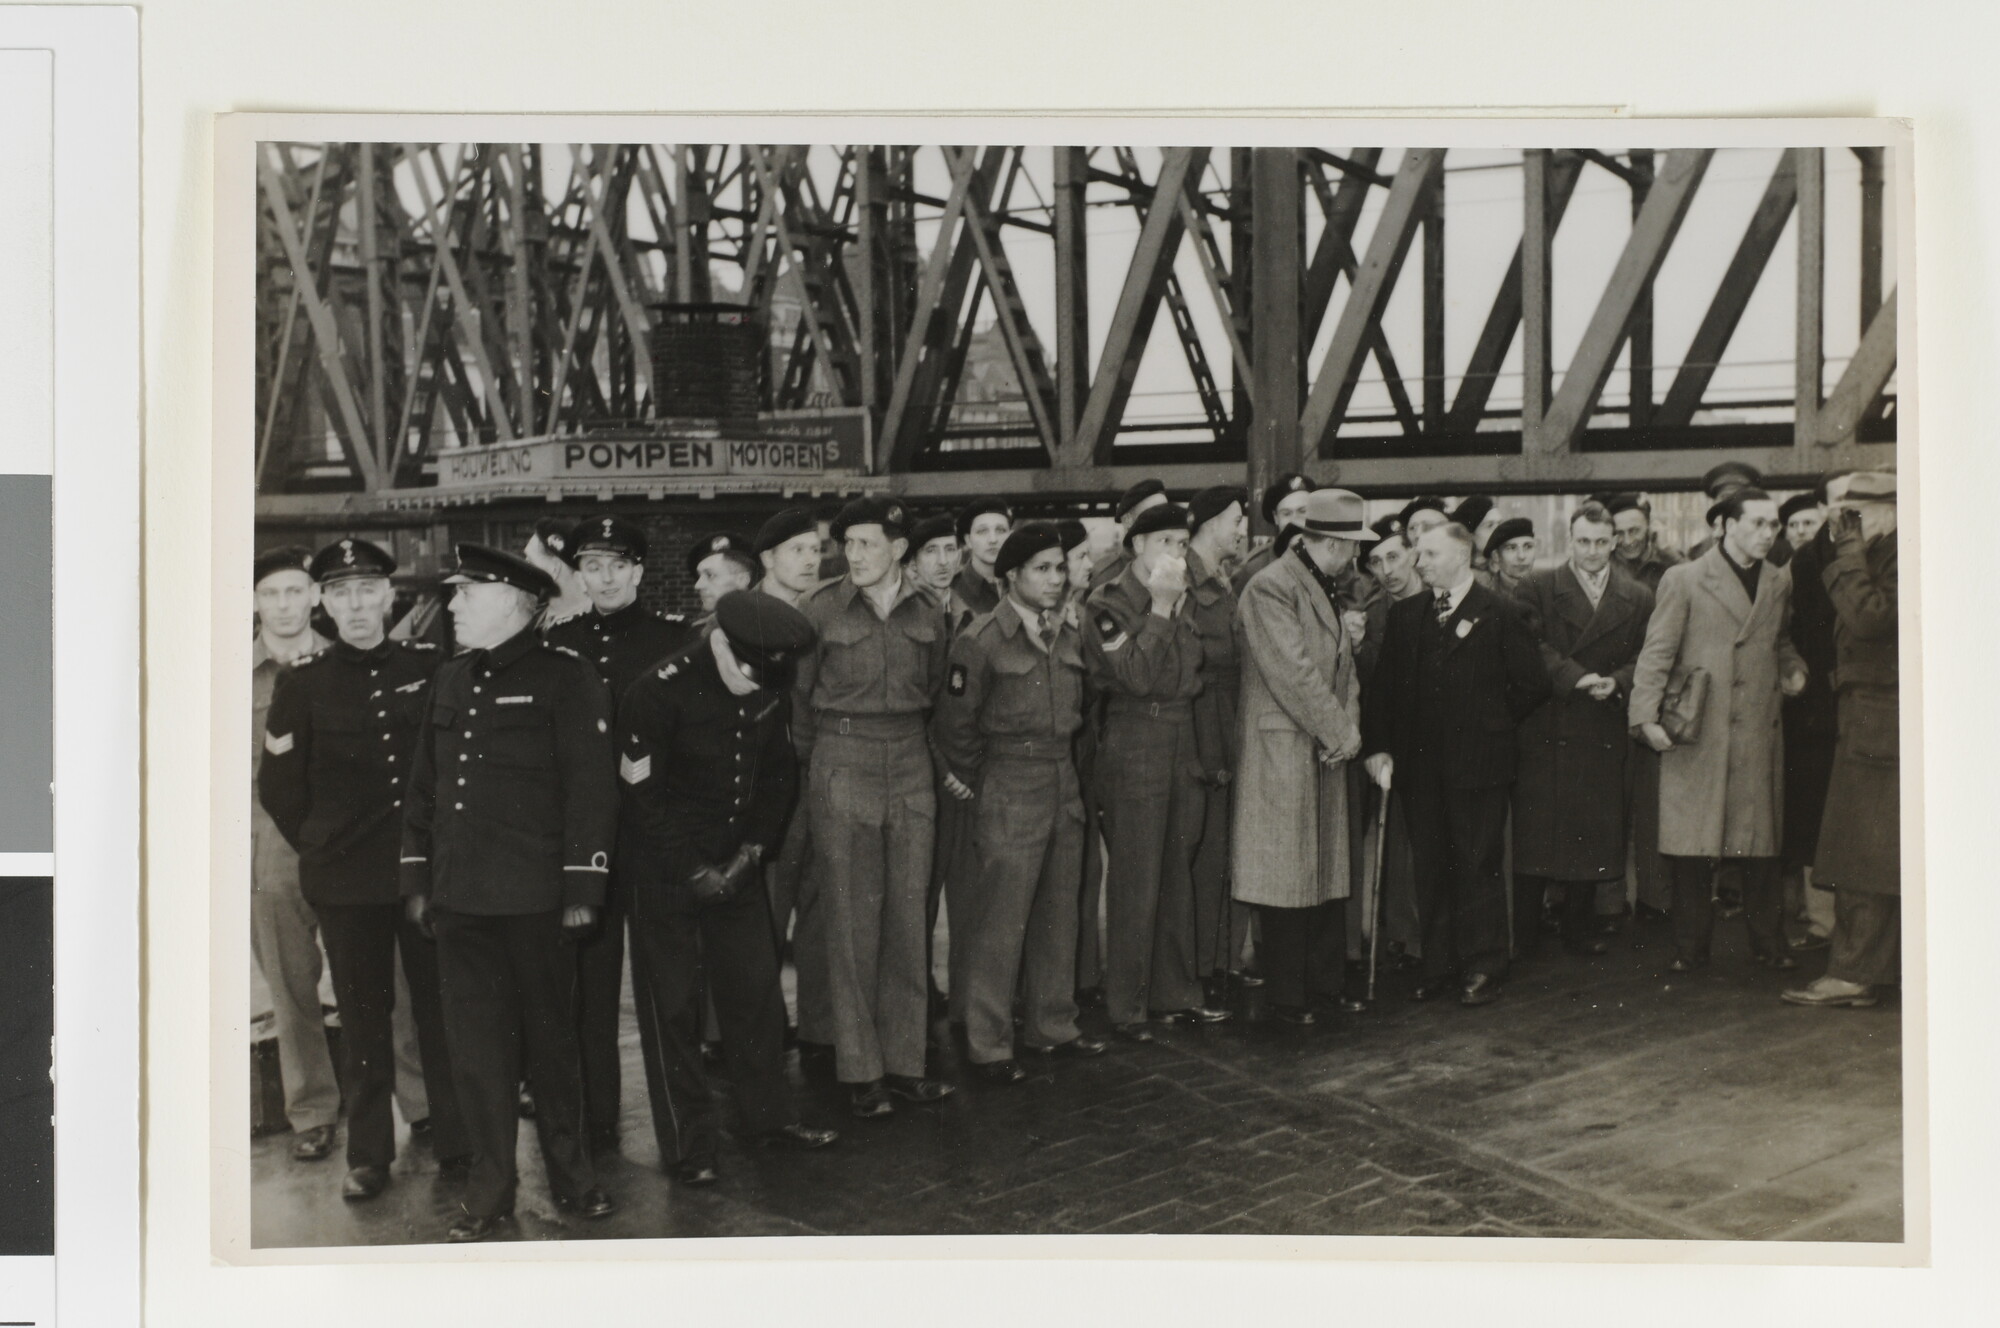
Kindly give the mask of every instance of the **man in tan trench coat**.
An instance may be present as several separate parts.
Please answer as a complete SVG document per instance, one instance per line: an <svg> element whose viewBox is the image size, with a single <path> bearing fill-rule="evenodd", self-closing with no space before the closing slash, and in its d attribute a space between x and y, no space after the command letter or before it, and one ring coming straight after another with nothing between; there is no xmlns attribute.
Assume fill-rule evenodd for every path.
<svg viewBox="0 0 2000 1328"><path fill-rule="evenodd" d="M1232 864L1234 898L1259 909L1266 991L1278 1018L1300 1026L1315 1023L1314 1002L1357 1013L1364 1004L1342 994L1346 962L1345 901L1350 892L1346 763L1361 753L1360 688L1347 632L1333 598L1334 577L1352 560L1359 541L1371 539L1362 498L1343 489L1312 492L1294 545L1246 583L1239 606L1242 742L1236 786Z"/></svg>
<svg viewBox="0 0 2000 1328"><path fill-rule="evenodd" d="M1627 717L1636 735L1661 755L1660 844L1673 880L1674 972L1691 972L1708 961L1713 921L1712 885L1714 863L1742 872L1744 908L1754 957L1772 968L1796 967L1785 943L1778 872L1783 794L1781 695L1797 695L1806 685L1806 669L1788 634L1790 575L1764 560L1778 534L1777 504L1762 490L1745 486L1716 504L1722 538L1698 559L1665 572L1636 669ZM1700 672L1707 689L1695 734L1676 743L1662 724L1663 709Z"/></svg>

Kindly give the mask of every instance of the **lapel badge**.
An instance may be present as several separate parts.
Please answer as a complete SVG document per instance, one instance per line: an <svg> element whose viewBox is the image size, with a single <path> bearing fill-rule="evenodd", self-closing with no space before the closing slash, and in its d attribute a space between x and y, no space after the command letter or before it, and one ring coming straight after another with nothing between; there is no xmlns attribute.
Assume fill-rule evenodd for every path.
<svg viewBox="0 0 2000 1328"><path fill-rule="evenodd" d="M1462 640L1469 635L1478 620L1474 619L1463 619L1457 624L1456 633L1457 637Z"/></svg>

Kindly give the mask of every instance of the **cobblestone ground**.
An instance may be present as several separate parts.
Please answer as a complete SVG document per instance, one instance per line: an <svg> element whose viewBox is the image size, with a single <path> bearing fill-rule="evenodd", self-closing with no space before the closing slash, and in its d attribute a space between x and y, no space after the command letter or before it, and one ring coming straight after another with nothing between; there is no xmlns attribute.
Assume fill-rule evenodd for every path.
<svg viewBox="0 0 2000 1328"><path fill-rule="evenodd" d="M629 1017L623 1147L603 1173L623 1210L600 1224L557 1217L544 1187L529 1127L523 1130L519 1238L910 1234L1215 1233L1278 1235L1456 1235L1901 1240L1900 1010L1809 1011L1781 1005L1775 993L1801 975L1765 974L1727 943L1708 974L1668 982L1666 937L1642 929L1603 959L1552 958L1522 969L1492 1008L1409 1004L1401 975L1385 974L1377 1010L1301 1032L1264 1019L1255 992L1239 998L1235 1023L1201 1030L1164 1030L1155 1046L1122 1046L1095 1061L1059 1063L1008 1089L975 1084L944 1050L935 1067L961 1083L955 1098L877 1123L849 1120L836 1084L799 1079L806 1119L843 1130L836 1149L805 1156L724 1151L722 1183L710 1191L679 1191L659 1171ZM431 1242L448 1223L455 1197L422 1147L406 1149L390 1191L372 1204L342 1205L339 1162L294 1164L285 1134L256 1141L253 1170L254 1243L261 1246Z"/></svg>

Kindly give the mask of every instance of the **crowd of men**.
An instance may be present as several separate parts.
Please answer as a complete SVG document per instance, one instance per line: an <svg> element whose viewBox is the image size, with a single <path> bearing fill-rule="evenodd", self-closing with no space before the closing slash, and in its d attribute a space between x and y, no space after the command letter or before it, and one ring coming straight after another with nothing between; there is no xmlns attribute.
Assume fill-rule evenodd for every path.
<svg viewBox="0 0 2000 1328"><path fill-rule="evenodd" d="M531 1113L557 1206L592 1219L616 1210L594 1163L620 1143L619 1003L627 944L653 1125L665 1168L681 1185L715 1182L722 1127L709 1073L726 1063L741 1140L778 1149L823 1149L837 1134L801 1122L785 1057L845 1084L852 1116L869 1121L952 1094L931 1053L948 1025L981 1083L1019 1083L1031 1058L1084 1058L1231 1017L1233 987L1262 987L1258 1009L1299 1028L1366 1011L1377 960L1409 971L1413 998L1488 1006L1549 933L1574 955L1600 955L1625 914L1671 922L1674 973L1708 965L1717 912L1744 918L1754 960L1780 970L1828 948L1827 974L1782 994L1797 1005L1867 1006L1899 976L1895 475L1846 473L1780 506L1747 466L1710 472L1709 537L1683 557L1660 546L1640 494L1594 495L1571 513L1563 562L1538 568L1535 528L1484 499L1421 498L1370 524L1362 497L1288 474L1260 496L1274 538L1250 549L1247 495L1212 487L1179 504L1154 480L1118 498L1116 544L1098 551L1082 520L1020 521L1000 497L922 519L893 497L861 497L827 520L789 509L751 536L708 535L687 553L703 612L694 620L645 610L646 530L617 516L542 526L524 553L460 544L448 585L455 652L389 635L393 557L363 538L264 553L256 563L258 752L253 941L273 994L295 1158L329 1157L341 1104L319 1027L317 955L322 942L342 1017L349 1201L368 1201L389 1185L395 1098L463 1192L447 1240L483 1240L512 1215L518 1121ZM795 1023L779 979L785 958L796 968ZM949 952L932 952L942 908Z"/></svg>

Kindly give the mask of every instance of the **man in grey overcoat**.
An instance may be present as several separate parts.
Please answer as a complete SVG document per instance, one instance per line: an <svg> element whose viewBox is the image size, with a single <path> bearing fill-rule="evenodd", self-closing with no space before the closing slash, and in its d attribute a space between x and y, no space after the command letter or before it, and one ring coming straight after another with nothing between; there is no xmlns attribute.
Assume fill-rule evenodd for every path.
<svg viewBox="0 0 2000 1328"><path fill-rule="evenodd" d="M1258 908L1261 931L1260 953L1267 996L1278 1018L1298 1026L1316 1023L1315 1003L1357 1013L1364 1003L1342 994L1346 967L1345 902L1351 891L1346 764L1361 752L1360 687L1349 636L1334 598L1335 576L1352 561L1359 543L1371 539L1362 498L1345 490L1321 489L1311 493L1294 545L1245 584L1238 609L1242 741L1235 790L1232 872L1234 899Z"/></svg>
<svg viewBox="0 0 2000 1328"><path fill-rule="evenodd" d="M1745 916L1755 959L1771 968L1796 968L1784 941L1779 873L1783 798L1781 697L1803 691L1807 671L1789 636L1790 571L1764 561L1778 534L1778 506L1762 489L1744 486L1715 504L1721 538L1699 557L1664 573L1634 677L1627 718L1635 735L1661 754L1660 851L1667 858L1673 887L1674 972L1691 972L1708 962L1713 923L1713 875L1717 863L1741 873ZM1676 742L1661 723L1664 707L1698 672L1707 675L1697 732Z"/></svg>

